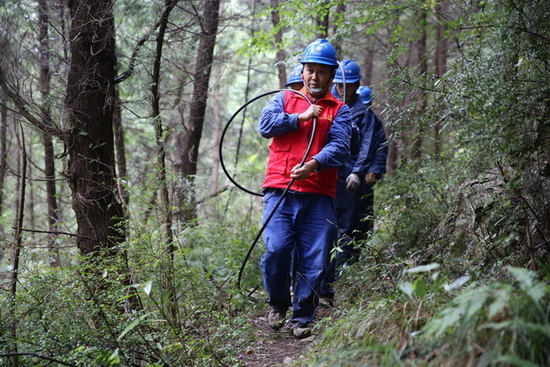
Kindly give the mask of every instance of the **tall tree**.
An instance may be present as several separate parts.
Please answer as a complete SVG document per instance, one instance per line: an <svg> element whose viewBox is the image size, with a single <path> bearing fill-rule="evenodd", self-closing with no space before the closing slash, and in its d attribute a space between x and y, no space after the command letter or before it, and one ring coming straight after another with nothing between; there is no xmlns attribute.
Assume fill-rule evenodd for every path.
<svg viewBox="0 0 550 367"><path fill-rule="evenodd" d="M180 194L180 209L183 214L183 218L188 221L196 217L194 184L197 171L197 163L199 147L201 139L206 109L210 77L213 59L216 38L219 22L219 14L220 0L204 0L202 14L200 19L201 31L194 71L194 85L192 98L190 109L189 122L184 133L179 138L179 146L182 147L180 152L181 158L181 175L187 180L187 190L183 190Z"/></svg>
<svg viewBox="0 0 550 367"><path fill-rule="evenodd" d="M4 193L5 175L7 168L7 138L8 112L7 107L5 104L5 97L4 93L0 93L0 159L0 212L3 212L4 203L3 199L4 197ZM0 234L3 233L3 227L0 221Z"/></svg>
<svg viewBox="0 0 550 367"><path fill-rule="evenodd" d="M427 96L424 88L420 87L418 91L418 96L415 105L416 126L413 127L414 130L412 138L410 156L412 161L418 160L421 156L422 152L422 147L426 126L424 119L422 118L427 107ZM423 80L427 77L428 67L427 42L427 12L426 8L422 6L418 10L416 15L418 20L419 30L419 39L415 42L416 50L416 60L418 64L417 74L419 75L419 80Z"/></svg>
<svg viewBox="0 0 550 367"><path fill-rule="evenodd" d="M117 194L113 134L115 60L114 33L114 25L111 0L83 0L69 2L71 22L70 37L71 58L66 91L66 103L71 124L71 131L66 142L69 158L67 173L68 180L72 190L73 205L78 225L77 245L82 254L86 255L103 248L111 249L124 240L122 204L117 200Z"/></svg>
<svg viewBox="0 0 550 367"><path fill-rule="evenodd" d="M59 266L59 252L56 248L57 229L60 218L59 215L56 191L55 170L55 157L53 143L51 134L44 132L42 134L44 153L44 169L46 182L48 229L50 233L50 238L48 242L48 246L50 253L50 264L53 266ZM42 99L42 112L43 110L42 122L45 124L49 123L47 118L50 114L50 78L51 80L49 55L50 49L48 39L48 33L49 15L48 4L46 0L38 0L39 20L39 42L40 60L39 58L40 91Z"/></svg>
<svg viewBox="0 0 550 367"><path fill-rule="evenodd" d="M271 17L273 26L276 30L274 37L274 46L277 51L276 54L276 63L278 71L279 81L279 86L282 88L286 82L287 79L286 74L286 70L284 62L286 58L286 53L283 47L283 29L279 27L280 19L280 15L278 9L280 1L278 0L270 0L271 8L273 9L271 12Z"/></svg>
<svg viewBox="0 0 550 367"><path fill-rule="evenodd" d="M163 275L163 288L167 295L168 303L168 311L173 321L177 320L177 313L173 265L175 249L172 232L172 222L166 173L166 159L164 130L160 112L160 78L162 51L164 44L164 39L168 24L169 17L171 12L177 3L177 0L166 0L164 10L159 23L159 29L157 37L155 56L153 64L153 80L151 85L152 105L152 115L155 121L155 132L157 148L157 159L159 172L160 192L166 243L165 248L167 255L167 267Z"/></svg>
<svg viewBox="0 0 550 367"><path fill-rule="evenodd" d="M448 2L445 0L437 2L435 9L436 13L435 37L436 47L434 58L435 78L441 78L447 69L448 47L448 43L447 39L444 35L445 27L443 23L448 6ZM441 134L441 121L439 120L435 123L433 132L434 146L434 153L438 156L441 152L442 147Z"/></svg>
<svg viewBox="0 0 550 367"><path fill-rule="evenodd" d="M25 141L25 135L21 123L20 128L21 133L20 138L21 149L20 160L20 169L18 173L19 177L17 213L15 223L15 237L13 242L14 246L12 265L12 274L10 288L10 312L13 322L11 326L12 350L17 355L18 347L18 324L16 314L17 290L19 281L20 265L22 246L22 236L24 213L26 195L26 186L27 168L28 164ZM17 366L17 358L14 354L13 360Z"/></svg>

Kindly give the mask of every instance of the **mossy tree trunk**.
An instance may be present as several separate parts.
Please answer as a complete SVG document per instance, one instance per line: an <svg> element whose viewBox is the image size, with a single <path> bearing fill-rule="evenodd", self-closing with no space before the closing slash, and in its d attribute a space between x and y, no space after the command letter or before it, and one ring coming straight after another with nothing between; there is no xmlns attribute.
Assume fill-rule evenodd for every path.
<svg viewBox="0 0 550 367"><path fill-rule="evenodd" d="M77 246L83 255L90 255L99 250L107 250L114 255L116 246L124 240L123 204L117 200L117 195L113 133L113 122L115 97L114 86L115 68L114 23L111 0L84 0L69 2L71 22L70 37L71 60L66 91L66 103L72 128L66 142L69 158L66 174L72 191L72 202L78 226Z"/></svg>
<svg viewBox="0 0 550 367"><path fill-rule="evenodd" d="M182 219L186 222L191 222L196 216L195 199L195 176L197 172L197 163L206 110L210 77L219 22L220 10L220 0L205 0L203 7L203 12L200 20L202 32L200 38L194 73L194 86L189 118L189 122L184 133L178 139L178 144L180 148L181 166L181 175L185 180L187 185L180 190L180 210L182 214Z"/></svg>

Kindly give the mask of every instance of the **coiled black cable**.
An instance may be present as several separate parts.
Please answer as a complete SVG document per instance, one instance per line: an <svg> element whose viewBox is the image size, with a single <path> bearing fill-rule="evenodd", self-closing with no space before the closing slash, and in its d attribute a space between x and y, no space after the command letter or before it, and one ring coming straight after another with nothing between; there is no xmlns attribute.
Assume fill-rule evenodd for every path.
<svg viewBox="0 0 550 367"><path fill-rule="evenodd" d="M226 124L220 138L219 151L220 163L225 174L234 185L243 191L250 194L258 196L263 196L263 194L255 192L244 187L235 180L228 171L223 158L223 143L227 130L237 115L250 104L259 99L268 95L286 91L298 94L305 98L310 104L314 103L304 94L298 91L290 89L277 89L259 95L251 99L241 106L231 117ZM265 220L263 224L249 248L238 273L237 284L239 290L241 287L241 281L243 272L252 252L260 238L267 225L295 180L296 179L291 179L290 181L277 202ZM315 135L317 124L317 118L313 118L312 133L305 152L299 166L302 167L310 152Z"/></svg>

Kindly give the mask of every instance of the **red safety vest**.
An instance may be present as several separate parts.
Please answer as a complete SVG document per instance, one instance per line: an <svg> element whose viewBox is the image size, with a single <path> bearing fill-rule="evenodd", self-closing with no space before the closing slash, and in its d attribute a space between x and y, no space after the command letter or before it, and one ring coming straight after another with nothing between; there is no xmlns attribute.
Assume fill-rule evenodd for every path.
<svg viewBox="0 0 550 367"><path fill-rule="evenodd" d="M299 129L287 132L281 135L273 137L270 146L270 151L266 177L262 188L276 188L285 189L291 179L290 175L291 169L302 161L311 136L313 125L313 119L303 122L299 122ZM326 138L335 117L344 103L334 98L332 93L328 93L316 103L322 107L322 113L317 119L315 135L310 152L304 162L311 160L313 156L320 152L326 143ZM290 190L306 193L316 193L335 197L336 192L337 166L319 171L314 171L304 180L295 180ZM305 112L309 106L309 102L297 93L284 91L284 112L291 114ZM305 87L300 91L305 95L307 91Z"/></svg>

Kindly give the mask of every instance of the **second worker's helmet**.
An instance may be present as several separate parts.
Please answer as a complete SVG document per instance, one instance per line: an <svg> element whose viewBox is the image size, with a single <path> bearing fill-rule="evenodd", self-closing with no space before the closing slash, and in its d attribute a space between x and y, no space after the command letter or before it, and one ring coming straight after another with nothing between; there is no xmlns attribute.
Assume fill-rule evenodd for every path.
<svg viewBox="0 0 550 367"><path fill-rule="evenodd" d="M360 86L357 91L357 93L361 99L363 104L369 104L373 102L374 97L373 97L371 88L370 88L366 86Z"/></svg>
<svg viewBox="0 0 550 367"><path fill-rule="evenodd" d="M301 64L312 63L322 64L332 66L333 68L337 68L338 64L336 55L336 51L329 41L325 39L318 39L308 45L305 49L300 60Z"/></svg>
<svg viewBox="0 0 550 367"><path fill-rule="evenodd" d="M297 64L292 70L290 74L286 84L283 86L287 87L291 85L291 84L303 82L301 78L301 74L303 66L302 64Z"/></svg>
<svg viewBox="0 0 550 367"><path fill-rule="evenodd" d="M354 83L359 81L362 77L359 65L355 61L347 59L341 62L341 67L337 68L336 74L333 81L335 83ZM345 71L342 74L342 68Z"/></svg>

